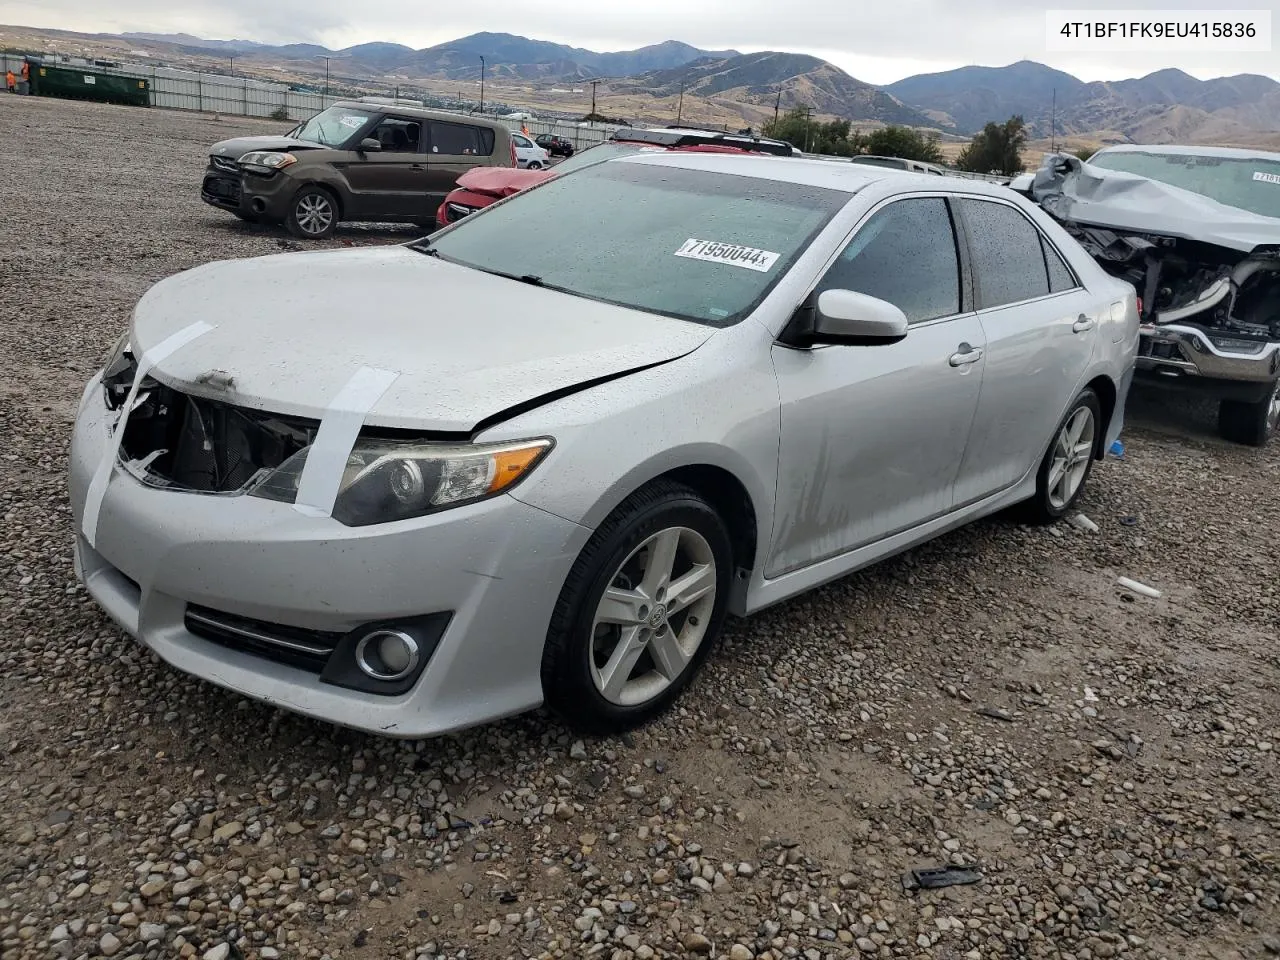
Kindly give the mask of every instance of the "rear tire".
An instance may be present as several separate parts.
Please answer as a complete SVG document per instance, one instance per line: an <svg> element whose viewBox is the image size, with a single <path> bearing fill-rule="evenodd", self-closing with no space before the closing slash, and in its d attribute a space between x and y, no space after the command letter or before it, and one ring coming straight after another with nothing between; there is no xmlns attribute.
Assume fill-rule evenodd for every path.
<svg viewBox="0 0 1280 960"><path fill-rule="evenodd" d="M1218 423L1220 436L1231 442L1257 447L1264 447L1275 434L1280 423L1280 381L1273 383L1267 397L1258 401L1250 402L1235 400L1223 400L1219 402Z"/></svg>
<svg viewBox="0 0 1280 960"><path fill-rule="evenodd" d="M542 164L537 161L530 161L527 166L527 169L532 170L539 170L542 168Z"/></svg>
<svg viewBox="0 0 1280 960"><path fill-rule="evenodd" d="M1054 523L1070 511L1084 490L1103 434L1098 396L1091 388L1086 388L1075 400L1056 429L1041 463L1037 476L1035 495L1023 505L1023 515L1028 522L1042 524Z"/></svg>
<svg viewBox="0 0 1280 960"><path fill-rule="evenodd" d="M626 730L648 722L667 709L683 691L715 645L725 617L733 563L731 542L725 524L712 506L691 488L662 480L630 496L600 525L572 566L552 614L542 660L542 684L546 703L577 731L602 733Z"/></svg>
<svg viewBox="0 0 1280 960"><path fill-rule="evenodd" d="M339 221L339 210L336 198L330 191L322 187L312 185L303 187L295 194L285 218L285 224L290 233L303 239L316 240L325 239L332 235Z"/></svg>

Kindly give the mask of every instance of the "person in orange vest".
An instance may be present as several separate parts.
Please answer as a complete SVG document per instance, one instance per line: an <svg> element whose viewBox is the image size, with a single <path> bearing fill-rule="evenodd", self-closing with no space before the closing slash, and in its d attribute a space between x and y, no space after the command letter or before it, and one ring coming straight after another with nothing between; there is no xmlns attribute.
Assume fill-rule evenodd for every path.
<svg viewBox="0 0 1280 960"><path fill-rule="evenodd" d="M6 69L6 85L8 93L16 93L16 77L11 69Z"/></svg>
<svg viewBox="0 0 1280 960"><path fill-rule="evenodd" d="M24 60L21 66L20 75L22 82L29 83L30 77L29 63Z"/></svg>

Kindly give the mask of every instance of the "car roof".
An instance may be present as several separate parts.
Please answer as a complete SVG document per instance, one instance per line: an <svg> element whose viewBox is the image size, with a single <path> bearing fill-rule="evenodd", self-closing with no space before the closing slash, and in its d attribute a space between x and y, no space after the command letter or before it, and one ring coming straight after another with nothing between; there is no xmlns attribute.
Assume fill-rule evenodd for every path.
<svg viewBox="0 0 1280 960"><path fill-rule="evenodd" d="M1094 156L1112 153L1138 153L1188 156L1215 157L1225 159L1262 159L1280 161L1280 153L1258 149L1211 146L1119 144L1102 148Z"/></svg>
<svg viewBox="0 0 1280 960"><path fill-rule="evenodd" d="M362 110L371 113L392 114L426 120L436 120L445 122L462 123L504 130L510 129L501 121L438 110L433 110L408 104L347 99L335 101L331 106Z"/></svg>
<svg viewBox="0 0 1280 960"><path fill-rule="evenodd" d="M956 177L940 178L936 175L868 165L840 164L808 158L787 158L764 155L706 153L678 151L628 154L604 162L609 163L637 163L683 168L840 190L853 193L873 183L887 180L899 186L916 187L922 190L964 193L1008 199L1011 192L1003 185Z"/></svg>

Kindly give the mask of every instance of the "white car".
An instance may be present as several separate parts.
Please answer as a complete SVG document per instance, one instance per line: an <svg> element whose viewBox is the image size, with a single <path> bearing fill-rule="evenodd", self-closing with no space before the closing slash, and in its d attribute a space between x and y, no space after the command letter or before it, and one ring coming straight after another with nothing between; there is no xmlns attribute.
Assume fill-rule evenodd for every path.
<svg viewBox="0 0 1280 960"><path fill-rule="evenodd" d="M538 145L530 138L522 134L513 132L512 138L516 153L518 167L535 170L548 168L551 164L548 152Z"/></svg>

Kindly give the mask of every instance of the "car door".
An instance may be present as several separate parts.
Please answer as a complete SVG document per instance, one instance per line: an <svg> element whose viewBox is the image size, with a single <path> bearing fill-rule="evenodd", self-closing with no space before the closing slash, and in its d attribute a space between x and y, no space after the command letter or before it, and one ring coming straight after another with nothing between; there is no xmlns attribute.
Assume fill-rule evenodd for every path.
<svg viewBox="0 0 1280 960"><path fill-rule="evenodd" d="M429 219L435 208L425 200L428 181L426 158L422 148L421 121L412 118L388 115L382 117L373 129L364 133L362 139L376 139L382 148L354 153L345 170L350 195L344 215L344 220L394 221L411 222Z"/></svg>
<svg viewBox="0 0 1280 960"><path fill-rule="evenodd" d="M489 164L495 147L495 134L491 128L459 122L431 121L428 125L429 146L428 152L429 189L435 206L455 187L458 177L476 166Z"/></svg>
<svg viewBox="0 0 1280 960"><path fill-rule="evenodd" d="M805 350L776 344L773 353L781 400L781 437L775 526L765 575L773 577L874 542L947 513L952 508L954 484L980 394L984 344L981 325L971 311L948 202L942 195L900 197L883 204L865 219L819 281L808 302L825 289L850 289L889 301L904 311L911 326L905 340L887 346L824 346Z"/></svg>
<svg viewBox="0 0 1280 960"><path fill-rule="evenodd" d="M1081 286L1063 258L1031 219L1011 201L974 196L954 201L967 240L973 274L975 299L986 343L986 358L982 390L970 440L957 482L957 505L973 502L1016 483L1041 461L1058 421L1077 392L1091 359L1099 332L1110 317L1101 314L1093 296Z"/></svg>

